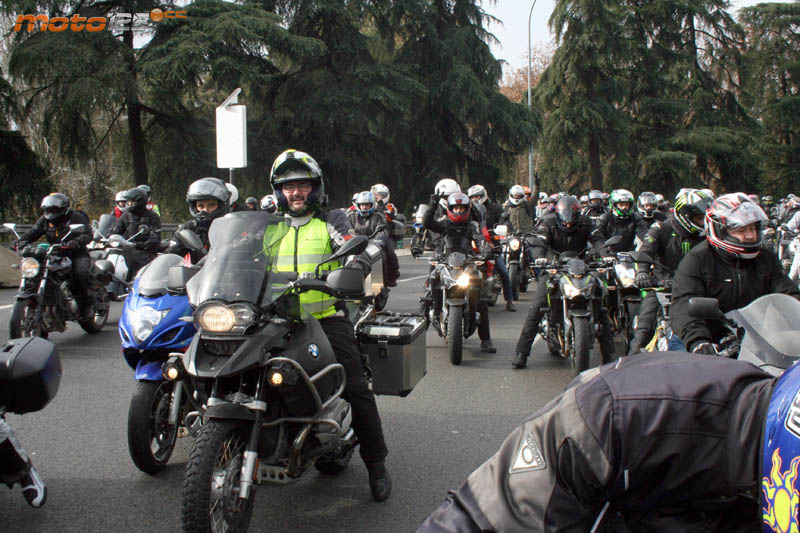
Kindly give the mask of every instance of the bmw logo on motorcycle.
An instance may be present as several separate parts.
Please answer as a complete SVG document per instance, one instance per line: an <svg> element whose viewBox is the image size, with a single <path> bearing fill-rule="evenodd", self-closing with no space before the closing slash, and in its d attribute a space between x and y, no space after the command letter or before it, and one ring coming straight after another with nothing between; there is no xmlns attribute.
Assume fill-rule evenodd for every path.
<svg viewBox="0 0 800 533"><path fill-rule="evenodd" d="M317 345L315 344L310 344L308 347L308 352L311 357L316 359L319 355L319 349Z"/></svg>

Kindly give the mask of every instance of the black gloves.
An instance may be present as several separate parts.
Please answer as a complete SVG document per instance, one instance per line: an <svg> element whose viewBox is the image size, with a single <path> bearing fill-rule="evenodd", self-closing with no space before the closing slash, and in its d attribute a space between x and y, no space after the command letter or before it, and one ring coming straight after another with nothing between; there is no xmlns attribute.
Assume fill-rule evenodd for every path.
<svg viewBox="0 0 800 533"><path fill-rule="evenodd" d="M415 258L417 258L423 254L423 250L420 248L416 247L412 247L411 250L411 255Z"/></svg>
<svg viewBox="0 0 800 533"><path fill-rule="evenodd" d="M433 205L434 204L438 203L439 199L439 196L436 194L432 194L429 199L429 204Z"/></svg>
<svg viewBox="0 0 800 533"><path fill-rule="evenodd" d="M646 272L640 272L636 274L635 282L637 287L641 289L650 288L656 285L655 281L650 273Z"/></svg>
<svg viewBox="0 0 800 533"><path fill-rule="evenodd" d="M28 241L27 241L23 239L19 239L19 240L12 241L10 245L11 249L18 251L28 245Z"/></svg>
<svg viewBox="0 0 800 533"><path fill-rule="evenodd" d="M702 341L695 344L692 349L692 353L698 354L715 355L719 353L718 347L714 343Z"/></svg>
<svg viewBox="0 0 800 533"><path fill-rule="evenodd" d="M77 250L81 248L81 244L76 240L78 239L72 239L61 244L61 249Z"/></svg>

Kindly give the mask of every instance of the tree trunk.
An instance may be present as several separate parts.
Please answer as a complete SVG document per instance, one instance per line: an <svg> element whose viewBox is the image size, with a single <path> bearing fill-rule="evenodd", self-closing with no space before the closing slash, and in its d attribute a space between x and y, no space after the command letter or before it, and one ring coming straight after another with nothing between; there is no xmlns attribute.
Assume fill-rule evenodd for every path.
<svg viewBox="0 0 800 533"><path fill-rule="evenodd" d="M131 88L129 92L126 96L127 118L130 139L132 162L134 181L136 185L148 184L148 176L144 137L141 120L142 110L138 98L136 88L136 83L135 56L133 50L133 32L129 30L123 33L123 41L130 50L129 59L129 68L132 78Z"/></svg>
<svg viewBox="0 0 800 533"><path fill-rule="evenodd" d="M603 191L603 180L600 156L600 148L595 134L591 134L589 144L589 154L591 173L591 189Z"/></svg>

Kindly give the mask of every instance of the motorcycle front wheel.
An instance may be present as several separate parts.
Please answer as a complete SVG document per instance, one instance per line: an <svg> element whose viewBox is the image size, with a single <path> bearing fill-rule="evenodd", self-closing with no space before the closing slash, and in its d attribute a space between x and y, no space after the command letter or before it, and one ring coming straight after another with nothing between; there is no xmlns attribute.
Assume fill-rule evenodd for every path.
<svg viewBox="0 0 800 533"><path fill-rule="evenodd" d="M88 333L92 334L100 332L107 322L110 308L109 301L109 296L107 292L102 291L102 295L99 300L95 302L95 305L100 304L102 308L96 308L91 318L79 322L80 326Z"/></svg>
<svg viewBox="0 0 800 533"><path fill-rule="evenodd" d="M15 339L25 337L32 337L37 336L47 339L48 333L41 322L35 324L35 319L37 304L36 300L31 299L17 300L14 304L11 313L9 324L9 335L11 339Z"/></svg>
<svg viewBox="0 0 800 533"><path fill-rule="evenodd" d="M183 532L222 532L231 533L246 532L252 517L255 487L251 488L247 499L240 498L240 473L247 441L246 426L239 421L226 421L210 420L202 429L194 444L184 476L182 502L182 516Z"/></svg>
<svg viewBox="0 0 800 533"><path fill-rule="evenodd" d="M589 368L591 345L590 327L588 318L582 317L574 317L570 341L572 345L572 365L574 374L576 375Z"/></svg>
<svg viewBox="0 0 800 533"><path fill-rule="evenodd" d="M463 308L460 306L451 306L448 313L447 336L448 350L450 362L454 365L459 365L462 360L463 323Z"/></svg>
<svg viewBox="0 0 800 533"><path fill-rule="evenodd" d="M178 424L169 425L169 414L175 383L167 381L154 382L150 381L139 381L132 397L129 409L128 422L128 442L130 455L135 465L142 471L149 474L156 474L165 468L174 448L177 438Z"/></svg>

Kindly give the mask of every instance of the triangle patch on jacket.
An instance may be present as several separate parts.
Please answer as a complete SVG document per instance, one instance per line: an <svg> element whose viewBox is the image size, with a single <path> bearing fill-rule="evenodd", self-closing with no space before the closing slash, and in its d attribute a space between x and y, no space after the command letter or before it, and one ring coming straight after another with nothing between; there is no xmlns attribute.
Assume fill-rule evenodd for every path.
<svg viewBox="0 0 800 533"><path fill-rule="evenodd" d="M509 472L514 473L525 471L538 470L546 469L546 463L538 445L534 439L533 435L529 432L522 443Z"/></svg>

